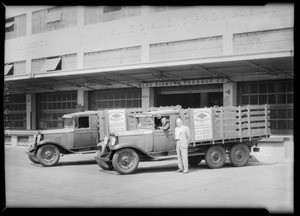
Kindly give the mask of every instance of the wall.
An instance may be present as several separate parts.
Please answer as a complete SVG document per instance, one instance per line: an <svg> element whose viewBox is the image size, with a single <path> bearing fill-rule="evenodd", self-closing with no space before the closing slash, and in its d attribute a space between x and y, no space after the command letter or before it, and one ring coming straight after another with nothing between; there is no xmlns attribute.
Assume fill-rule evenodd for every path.
<svg viewBox="0 0 300 216"><path fill-rule="evenodd" d="M141 16L136 16L108 22L86 25L83 24L84 16L84 7L78 7L78 26L31 35L30 32L30 27L27 27L27 35L23 37L7 40L5 42L5 62L11 62L27 60L27 73L31 73L29 65L32 59L74 53L78 53L78 68L83 67L83 57L82 53L142 45L142 56L143 61L149 60L149 48L150 44L209 37L213 36L222 35L225 41L223 49L223 54L231 54L232 50L232 46L228 45L228 41L232 43L232 35L238 33L285 28L289 28L293 27L294 12L292 4L269 4L265 6L237 6L233 7L221 6L207 6L183 7L162 12L150 13L149 7L143 5ZM27 20L30 20L31 14L29 10ZM9 13L10 7L6 7L9 15L14 13Z"/></svg>

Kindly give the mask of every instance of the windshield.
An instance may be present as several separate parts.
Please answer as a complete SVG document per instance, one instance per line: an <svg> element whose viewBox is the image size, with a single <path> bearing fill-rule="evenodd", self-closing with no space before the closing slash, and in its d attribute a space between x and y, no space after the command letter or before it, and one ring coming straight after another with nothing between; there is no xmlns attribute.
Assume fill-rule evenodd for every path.
<svg viewBox="0 0 300 216"><path fill-rule="evenodd" d="M64 127L69 127L67 128L71 127L74 127L74 123L73 118L64 118Z"/></svg>
<svg viewBox="0 0 300 216"><path fill-rule="evenodd" d="M140 129L153 129L153 117L149 117L149 116L147 117L138 117L137 120L138 124L137 128Z"/></svg>

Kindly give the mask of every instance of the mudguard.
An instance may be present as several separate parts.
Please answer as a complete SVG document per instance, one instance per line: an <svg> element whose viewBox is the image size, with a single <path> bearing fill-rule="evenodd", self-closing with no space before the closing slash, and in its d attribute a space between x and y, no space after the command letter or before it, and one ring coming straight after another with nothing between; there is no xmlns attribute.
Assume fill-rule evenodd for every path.
<svg viewBox="0 0 300 216"><path fill-rule="evenodd" d="M54 141L50 140L43 140L41 141L36 144L32 146L28 149L28 152L37 151L38 148L44 145L50 144L53 145L57 146L63 154L68 154L77 153L73 151L58 143Z"/></svg>
<svg viewBox="0 0 300 216"><path fill-rule="evenodd" d="M146 152L140 148L131 144L127 143L120 143L122 144L118 144L114 146L111 152L113 152L111 153L115 152L120 149L126 148L130 148L136 150L138 154L150 159L154 160L157 158L154 158L154 157L150 155Z"/></svg>

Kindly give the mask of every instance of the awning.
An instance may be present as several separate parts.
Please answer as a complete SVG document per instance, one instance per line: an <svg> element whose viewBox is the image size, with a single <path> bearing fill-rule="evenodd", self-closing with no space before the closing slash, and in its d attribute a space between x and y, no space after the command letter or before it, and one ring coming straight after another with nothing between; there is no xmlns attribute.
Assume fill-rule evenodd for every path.
<svg viewBox="0 0 300 216"><path fill-rule="evenodd" d="M61 57L56 57L58 58L47 59L42 68L41 71L46 71L55 70L61 60Z"/></svg>
<svg viewBox="0 0 300 216"><path fill-rule="evenodd" d="M10 22L6 22L5 27L6 28L8 28L14 25L14 21L8 21Z"/></svg>
<svg viewBox="0 0 300 216"><path fill-rule="evenodd" d="M4 75L6 76L11 70L13 66L13 64L7 64L9 65L5 65Z"/></svg>
<svg viewBox="0 0 300 216"><path fill-rule="evenodd" d="M62 11L57 11L53 12L48 13L50 12L48 12L46 20L47 23L53 22L60 21L62 13Z"/></svg>

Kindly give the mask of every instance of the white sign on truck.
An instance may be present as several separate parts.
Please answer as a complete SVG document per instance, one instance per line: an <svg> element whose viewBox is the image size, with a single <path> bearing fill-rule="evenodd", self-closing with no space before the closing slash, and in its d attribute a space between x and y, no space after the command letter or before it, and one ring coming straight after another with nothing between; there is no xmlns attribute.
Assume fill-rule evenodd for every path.
<svg viewBox="0 0 300 216"><path fill-rule="evenodd" d="M198 109L193 109L194 123L194 128L195 140L199 141L212 139L213 138L212 127L211 108L200 108Z"/></svg>
<svg viewBox="0 0 300 216"><path fill-rule="evenodd" d="M109 131L111 132L122 131L126 131L126 125L125 110L123 109L121 110L108 110L109 127Z"/></svg>

